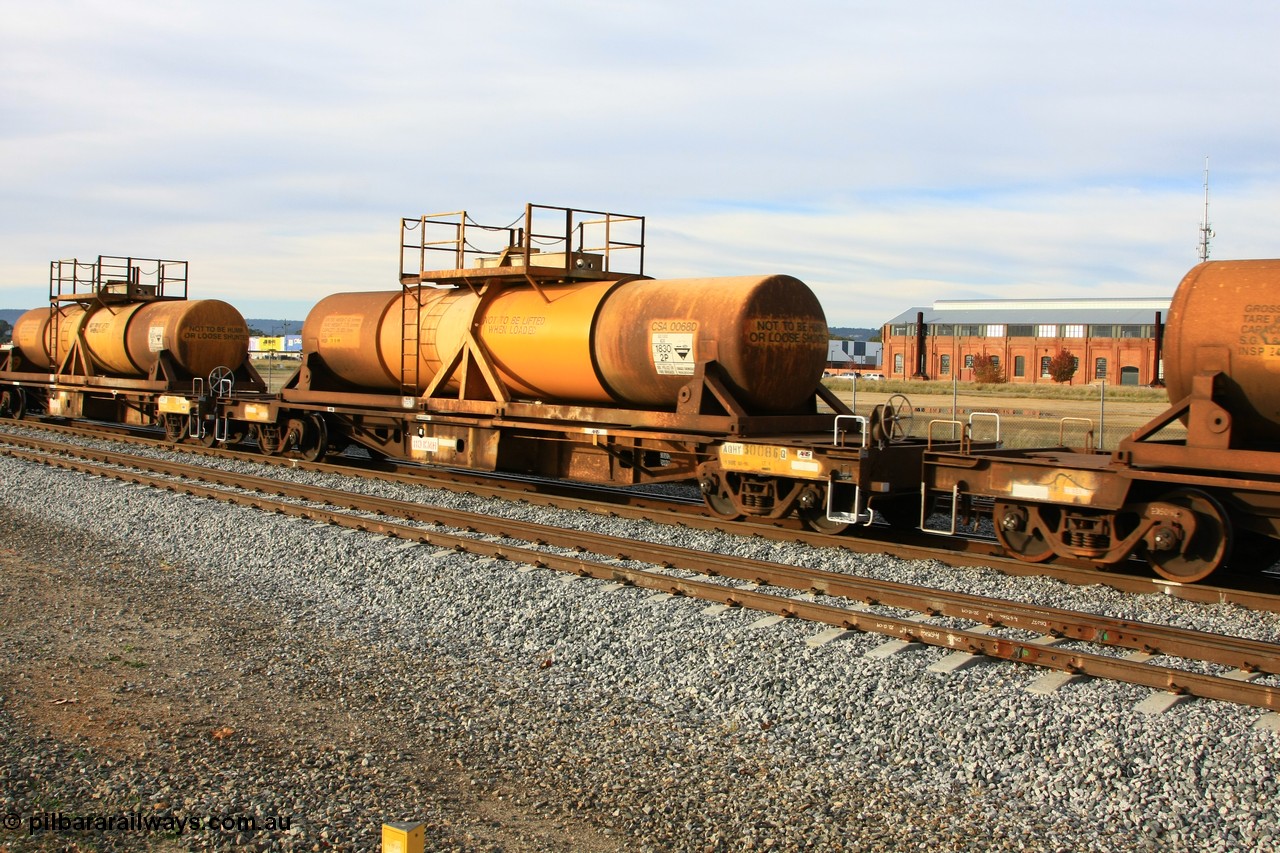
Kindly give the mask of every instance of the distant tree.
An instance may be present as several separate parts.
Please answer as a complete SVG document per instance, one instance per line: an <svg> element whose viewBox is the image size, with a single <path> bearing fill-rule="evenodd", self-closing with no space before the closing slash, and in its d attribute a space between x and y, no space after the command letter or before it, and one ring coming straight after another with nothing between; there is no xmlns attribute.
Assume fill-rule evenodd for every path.
<svg viewBox="0 0 1280 853"><path fill-rule="evenodd" d="M12 330L10 323L6 320L0 319L0 343L5 343L10 341Z"/></svg>
<svg viewBox="0 0 1280 853"><path fill-rule="evenodd" d="M1007 381L1002 368L993 356L982 354L974 357L973 364L973 371L974 381L980 384L999 384Z"/></svg>
<svg viewBox="0 0 1280 853"><path fill-rule="evenodd" d="M1065 383L1070 382L1076 371L1077 359L1067 350L1062 350L1050 360L1048 370L1049 375L1056 383Z"/></svg>

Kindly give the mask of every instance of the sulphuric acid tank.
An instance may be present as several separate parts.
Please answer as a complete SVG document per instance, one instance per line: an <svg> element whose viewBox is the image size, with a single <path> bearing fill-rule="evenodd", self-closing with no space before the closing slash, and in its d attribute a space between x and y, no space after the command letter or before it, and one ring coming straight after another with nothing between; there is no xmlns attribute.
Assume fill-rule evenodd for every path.
<svg viewBox="0 0 1280 853"><path fill-rule="evenodd" d="M249 330L241 314L233 306L218 300L173 300L86 307L77 303L58 307L57 321L49 308L34 309L23 314L14 325L13 341L27 360L44 369L54 369L68 355L78 336L83 338L85 349L96 370L112 376L135 377L148 375L159 359L159 352L167 350L181 368L196 376L207 376L216 366L237 370L247 359Z"/></svg>
<svg viewBox="0 0 1280 853"><path fill-rule="evenodd" d="M1164 338L1164 378L1172 403L1191 394L1193 378L1199 373L1220 371L1230 378L1219 387L1220 399L1232 418L1232 435L1240 439L1275 439L1280 429L1280 260L1205 261L1190 270L1180 283L1171 305Z"/></svg>
<svg viewBox="0 0 1280 853"><path fill-rule="evenodd" d="M504 383L516 396L533 400L667 408L675 406L681 388L691 380L697 363L713 358L723 367L734 395L754 412L791 412L812 398L825 364L828 334L819 301L804 283L787 275L730 278L629 281L509 287L483 301L469 288L420 289L417 383L421 392L445 363L463 346L470 327ZM304 351L317 353L331 372L344 381L371 391L400 388L405 299L415 297L396 292L334 294L318 303L307 316L302 332Z"/></svg>

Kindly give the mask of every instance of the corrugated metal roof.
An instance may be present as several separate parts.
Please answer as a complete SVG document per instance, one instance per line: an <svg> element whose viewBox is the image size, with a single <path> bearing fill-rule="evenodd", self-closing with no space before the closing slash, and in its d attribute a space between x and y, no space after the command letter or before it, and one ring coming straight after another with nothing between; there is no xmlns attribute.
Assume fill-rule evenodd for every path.
<svg viewBox="0 0 1280 853"><path fill-rule="evenodd" d="M1171 300L1167 298L1104 298L1078 299L1030 299L1008 300L987 299L977 300L934 300L934 310L1010 310L1033 309L1074 310L1111 309L1160 310L1167 309Z"/></svg>
<svg viewBox="0 0 1280 853"><path fill-rule="evenodd" d="M912 307L886 322L891 325L916 323L917 314L923 312L925 324L1097 324L1152 324L1157 310L1167 320L1171 299L1146 299L1089 299L999 300L938 300L930 307Z"/></svg>

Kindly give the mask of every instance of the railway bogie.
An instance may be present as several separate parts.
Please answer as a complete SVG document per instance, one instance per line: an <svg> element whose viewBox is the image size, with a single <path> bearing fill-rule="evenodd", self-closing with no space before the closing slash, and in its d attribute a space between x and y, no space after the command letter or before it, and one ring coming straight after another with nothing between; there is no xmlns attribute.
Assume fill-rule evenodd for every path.
<svg viewBox="0 0 1280 853"><path fill-rule="evenodd" d="M1187 583L1203 580L1230 560L1237 522L1227 508L1244 495L1237 487L1207 486L1197 477L1181 477L1168 471L1157 481L1143 479L1141 473L1121 465L1093 468L1098 455L1059 453L1053 467L1045 467L1038 459L1007 455L972 458L973 467L959 468L960 458L945 452L925 459L925 500L941 495L951 496L951 506L990 501L993 533L1009 554L1028 563L1062 559L1088 563L1110 570L1135 557L1145 560L1166 580Z"/></svg>

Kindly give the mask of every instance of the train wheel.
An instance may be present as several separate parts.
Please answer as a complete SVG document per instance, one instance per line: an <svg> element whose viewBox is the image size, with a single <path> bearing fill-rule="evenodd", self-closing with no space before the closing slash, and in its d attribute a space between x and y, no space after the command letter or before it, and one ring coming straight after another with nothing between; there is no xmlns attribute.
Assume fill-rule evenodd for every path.
<svg viewBox="0 0 1280 853"><path fill-rule="evenodd" d="M713 514L727 520L736 520L742 516L731 497L718 493L703 493L704 501Z"/></svg>
<svg viewBox="0 0 1280 853"><path fill-rule="evenodd" d="M25 394L22 388L14 388L0 390L0 417L16 420L21 420L25 413L26 407Z"/></svg>
<svg viewBox="0 0 1280 853"><path fill-rule="evenodd" d="M254 426L254 432L258 445L259 452L267 456L275 455L280 452L281 438L281 430L276 424L259 424Z"/></svg>
<svg viewBox="0 0 1280 853"><path fill-rule="evenodd" d="M715 468L704 465L699 474L699 489L707 506L715 516L728 520L737 520L742 514L733 498L730 486L727 482L724 473Z"/></svg>
<svg viewBox="0 0 1280 853"><path fill-rule="evenodd" d="M992 517L997 539L1004 548L1017 559L1034 563L1043 562L1053 557L1053 551L1037 507L996 501L994 505Z"/></svg>
<svg viewBox="0 0 1280 853"><path fill-rule="evenodd" d="M172 443L181 443L185 437L187 420L186 417L178 414L166 414L163 422L166 440Z"/></svg>
<svg viewBox="0 0 1280 853"><path fill-rule="evenodd" d="M298 449L303 458L309 461L318 461L324 457L328 451L329 441L327 423L323 415L312 413L303 421L304 427Z"/></svg>
<svg viewBox="0 0 1280 853"><path fill-rule="evenodd" d="M1233 537L1231 526L1225 508L1209 494L1195 489L1181 489L1162 496L1161 501L1191 510L1194 514L1194 528L1189 537L1174 548L1164 549L1147 548L1146 555L1157 574L1168 580L1183 583L1194 583L1206 578L1226 562L1231 552Z"/></svg>

